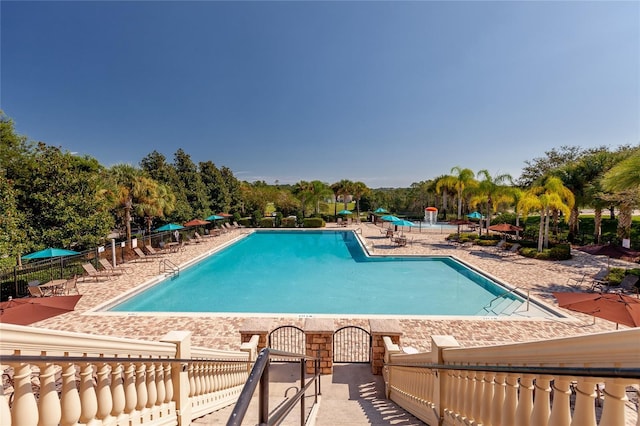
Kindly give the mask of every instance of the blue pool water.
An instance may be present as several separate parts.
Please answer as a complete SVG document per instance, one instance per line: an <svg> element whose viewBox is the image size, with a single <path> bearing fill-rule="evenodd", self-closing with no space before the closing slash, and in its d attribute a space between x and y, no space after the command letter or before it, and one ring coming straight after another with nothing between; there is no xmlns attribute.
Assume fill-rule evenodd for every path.
<svg viewBox="0 0 640 426"><path fill-rule="evenodd" d="M180 272L179 276L162 282L110 309L121 312L195 312L321 314L453 315L487 315L482 308L506 290L482 275L449 258L386 257L370 258L365 255L353 233L319 231L291 232L256 232L225 249Z"/></svg>

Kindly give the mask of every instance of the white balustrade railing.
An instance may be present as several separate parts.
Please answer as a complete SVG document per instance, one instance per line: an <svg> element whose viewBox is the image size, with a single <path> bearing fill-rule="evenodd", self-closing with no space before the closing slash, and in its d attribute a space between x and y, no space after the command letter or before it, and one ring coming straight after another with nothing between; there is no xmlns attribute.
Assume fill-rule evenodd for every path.
<svg viewBox="0 0 640 426"><path fill-rule="evenodd" d="M90 424L95 425L167 425L188 424L194 419L234 403L241 391L252 365L249 351L220 351L190 346L190 332L170 332L159 342L146 341L32 328L0 323L0 363L3 369L4 392L0 402L0 425L34 426Z"/></svg>
<svg viewBox="0 0 640 426"><path fill-rule="evenodd" d="M636 388L640 382L640 328L583 336L525 343L473 348L460 348L452 336L432 336L432 352L404 355L389 337L384 337L385 351L385 366L383 370L387 396L420 419L431 425L460 426L478 425L487 426L623 426L630 424L640 425L637 408L628 403L627 388L632 386Z"/></svg>

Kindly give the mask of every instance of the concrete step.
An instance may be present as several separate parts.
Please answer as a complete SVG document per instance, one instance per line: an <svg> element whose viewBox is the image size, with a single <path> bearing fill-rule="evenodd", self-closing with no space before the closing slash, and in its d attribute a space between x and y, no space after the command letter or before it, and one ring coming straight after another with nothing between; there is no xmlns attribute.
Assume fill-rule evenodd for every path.
<svg viewBox="0 0 640 426"><path fill-rule="evenodd" d="M316 426L360 425L398 425L417 426L425 424L384 397L384 384L381 376L375 376L371 373L369 364L335 364L333 375L321 376L321 394L315 422ZM270 372L270 388L269 411L273 412L283 401L286 395L292 396L299 388L299 364L272 364ZM233 409L232 405L193 422L198 425L221 425L226 423ZM248 412L243 421L242 425L256 425L258 421L258 399L256 390ZM282 424L296 426L300 425L300 407L298 404ZM307 392L305 417L309 416L313 403L313 387Z"/></svg>

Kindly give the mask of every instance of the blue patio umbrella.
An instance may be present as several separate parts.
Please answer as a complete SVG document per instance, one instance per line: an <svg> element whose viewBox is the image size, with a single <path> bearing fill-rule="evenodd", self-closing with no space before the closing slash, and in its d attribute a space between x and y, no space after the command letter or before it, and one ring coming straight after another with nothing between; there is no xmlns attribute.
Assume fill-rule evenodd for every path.
<svg viewBox="0 0 640 426"><path fill-rule="evenodd" d="M381 216L381 219L385 221L389 221L392 222L400 220L401 219L393 215L384 215L386 216Z"/></svg>
<svg viewBox="0 0 640 426"><path fill-rule="evenodd" d="M483 217L481 213L477 211L475 211L467 215L468 218L475 219L482 219L482 217Z"/></svg>
<svg viewBox="0 0 640 426"><path fill-rule="evenodd" d="M396 221L392 221L392 224L396 226L411 227L415 226L414 225L414 223L406 220L400 219Z"/></svg>
<svg viewBox="0 0 640 426"><path fill-rule="evenodd" d="M205 219L205 220L210 221L212 221L224 219L224 217L217 215L214 214L206 218Z"/></svg>
<svg viewBox="0 0 640 426"><path fill-rule="evenodd" d="M75 251L57 248L48 248L43 250L42 250L22 256L22 260L44 259L74 255L79 253Z"/></svg>
<svg viewBox="0 0 640 426"><path fill-rule="evenodd" d="M155 229L155 231L159 232L162 231L170 231L179 230L184 228L184 226L177 224L169 223L171 224L167 224Z"/></svg>
<svg viewBox="0 0 640 426"><path fill-rule="evenodd" d="M389 212L385 209L381 207L377 208L374 212L375 213L387 213Z"/></svg>
<svg viewBox="0 0 640 426"><path fill-rule="evenodd" d="M348 215L352 214L352 212L348 210L344 209L346 210L341 210L341 211L337 213L340 215Z"/></svg>

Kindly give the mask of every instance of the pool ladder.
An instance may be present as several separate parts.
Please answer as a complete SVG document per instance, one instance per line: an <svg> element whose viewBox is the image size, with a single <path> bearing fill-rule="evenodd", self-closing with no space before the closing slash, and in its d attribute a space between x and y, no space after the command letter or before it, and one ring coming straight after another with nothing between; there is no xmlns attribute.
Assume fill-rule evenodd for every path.
<svg viewBox="0 0 640 426"><path fill-rule="evenodd" d="M178 266L169 260L167 259L162 259L159 263L159 273L161 274L165 273L169 276L173 277L179 275L180 270L179 266Z"/></svg>

